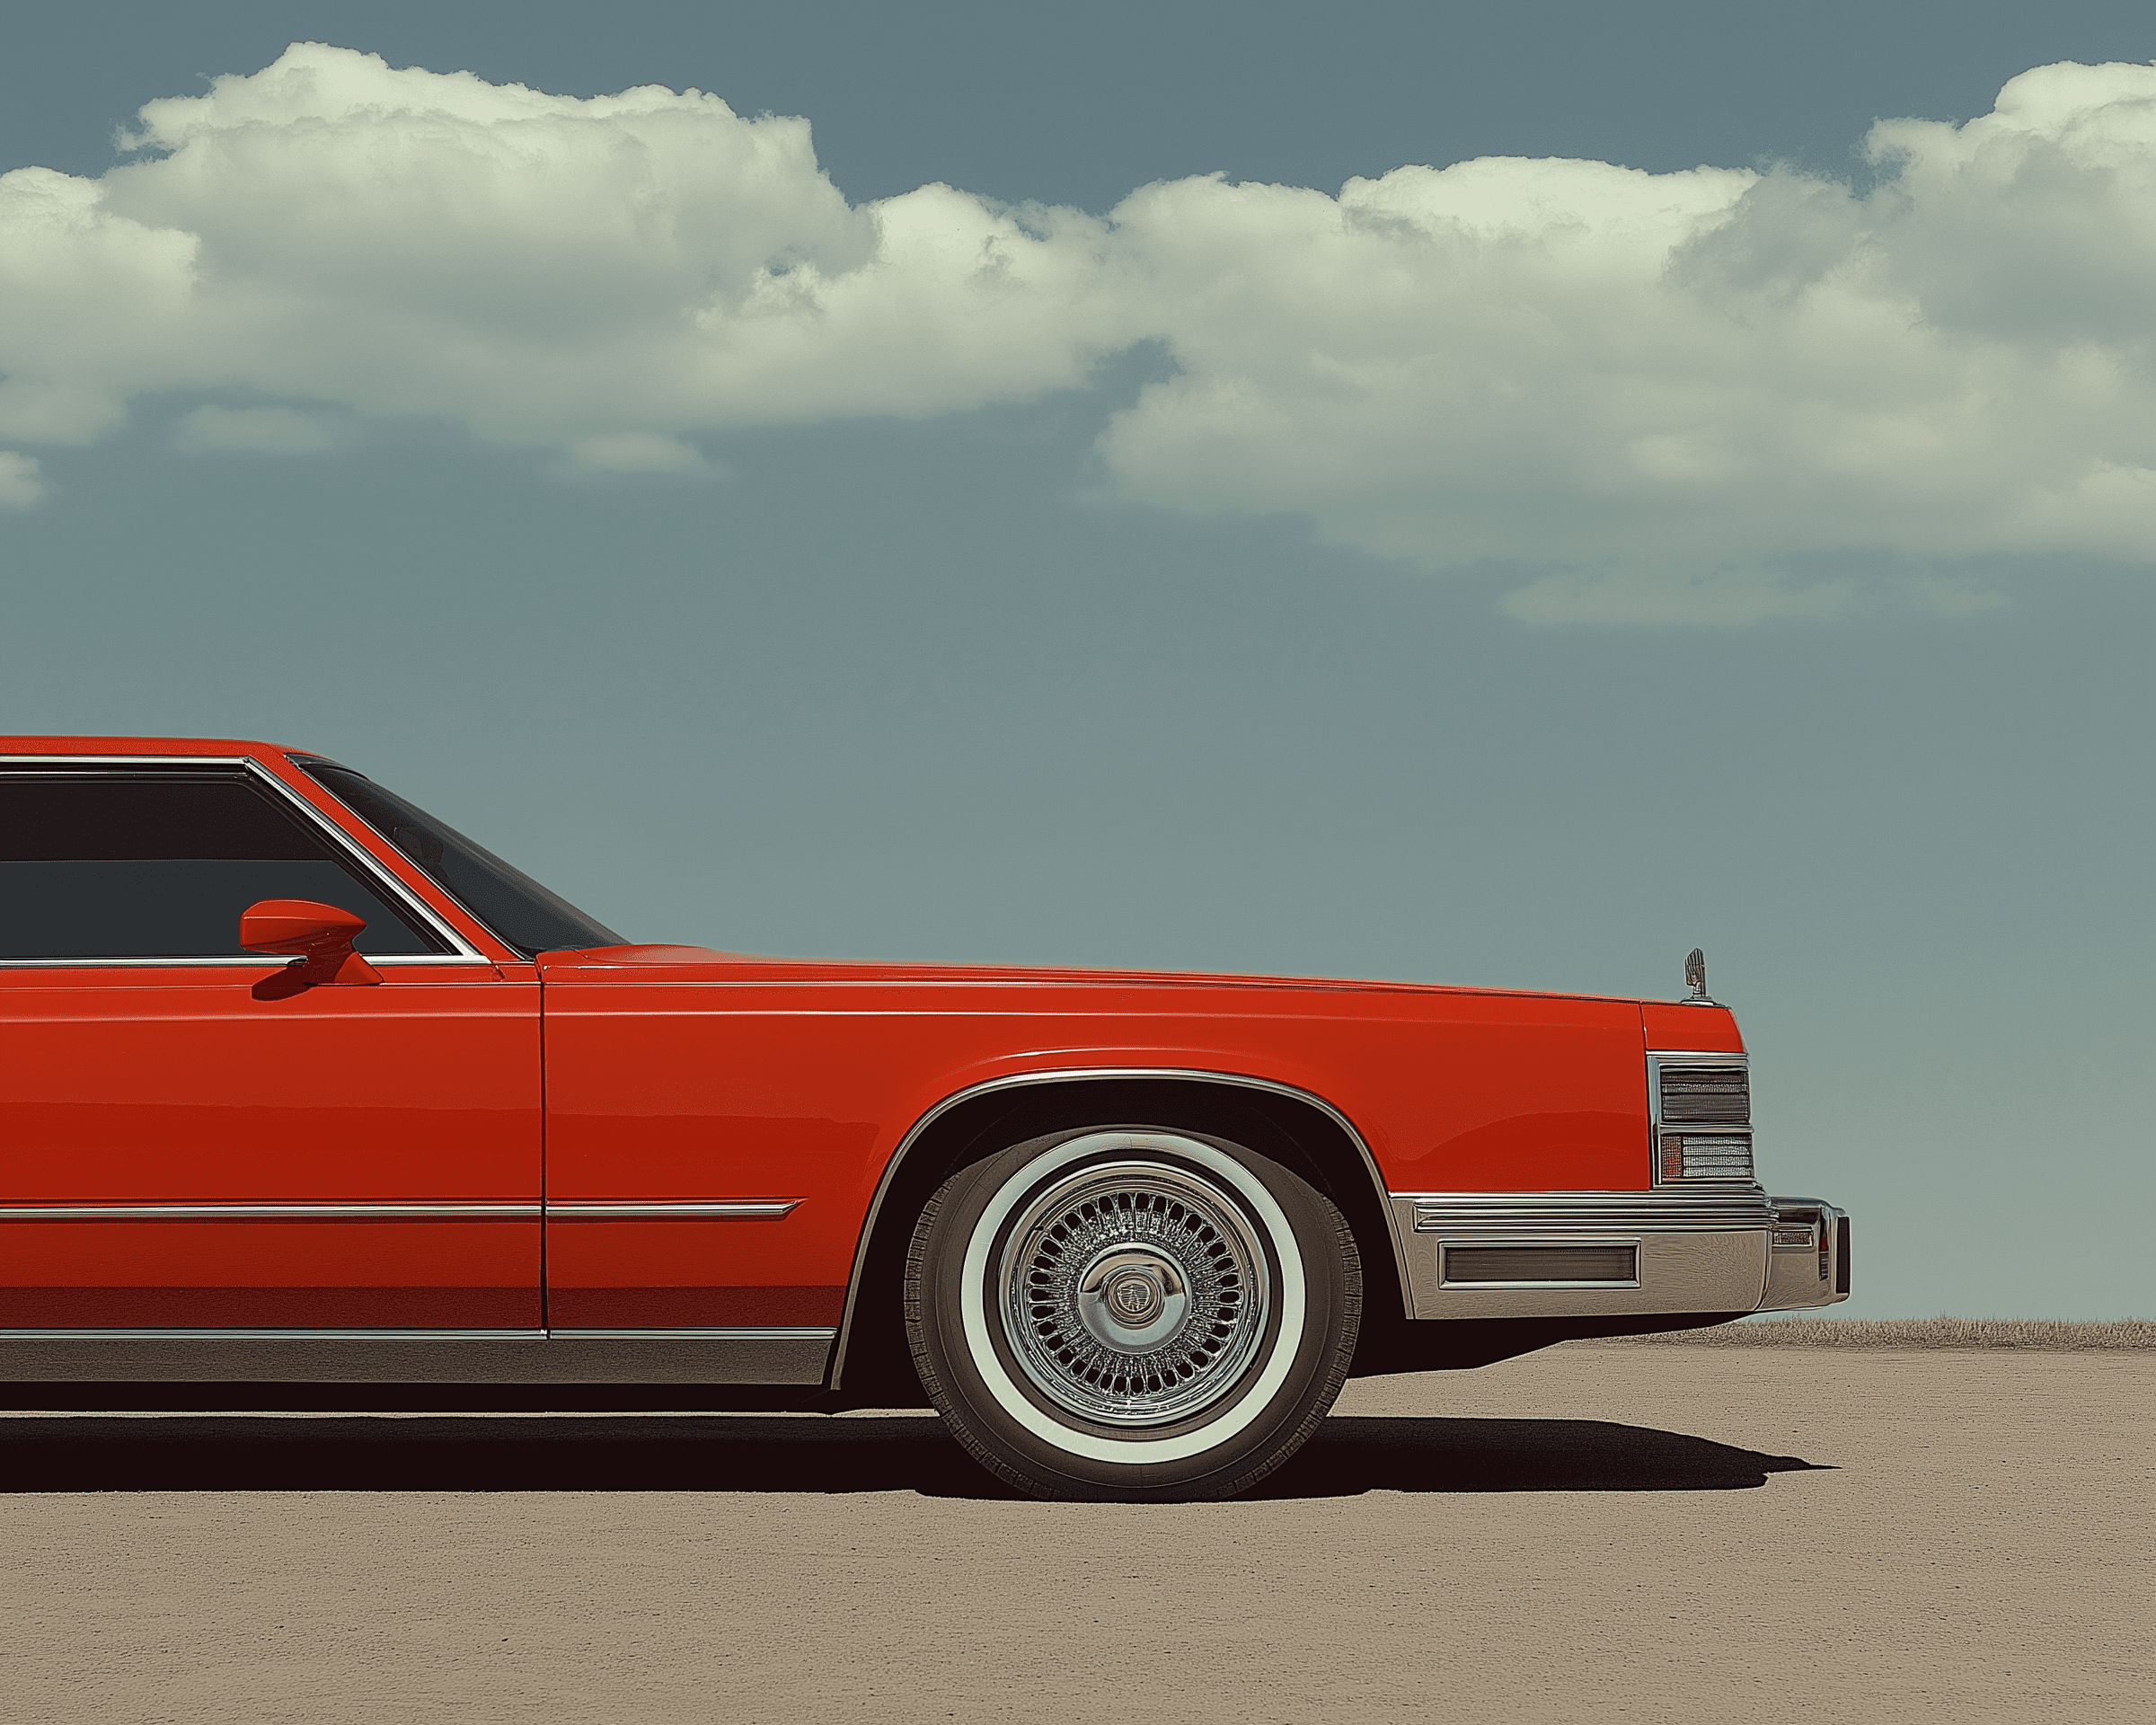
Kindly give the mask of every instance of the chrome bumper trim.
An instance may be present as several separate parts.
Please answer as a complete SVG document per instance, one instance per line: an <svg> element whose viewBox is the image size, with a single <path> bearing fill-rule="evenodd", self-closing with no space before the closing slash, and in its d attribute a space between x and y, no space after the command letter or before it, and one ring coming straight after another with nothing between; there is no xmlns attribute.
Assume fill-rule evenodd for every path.
<svg viewBox="0 0 2156 1725"><path fill-rule="evenodd" d="M1757 1310L1785 1311L1813 1309L1847 1299L1850 1289L1849 1243L1851 1231L1849 1213L1818 1199L1778 1196L1771 1200L1775 1213L1766 1288Z"/></svg>
<svg viewBox="0 0 2156 1725"><path fill-rule="evenodd" d="M1797 1309L1830 1305L1846 1297L1847 1214L1816 1200L1772 1198L1756 1185L1729 1188L1547 1193L1390 1193L1396 1228L1410 1242L1409 1269L1413 1316L1423 1320L1678 1315ZM1562 1280L1482 1283L1445 1278L1446 1252L1456 1246L1586 1247L1633 1243L1638 1244L1636 1281L1588 1284Z"/></svg>
<svg viewBox="0 0 2156 1725"><path fill-rule="evenodd" d="M1614 1233L1719 1231L1768 1227L1774 1217L1767 1194L1754 1186L1706 1191L1663 1189L1639 1192L1392 1194L1393 1204L1412 1206L1412 1230L1417 1233L1492 1230L1508 1234L1516 1229L1597 1230Z"/></svg>

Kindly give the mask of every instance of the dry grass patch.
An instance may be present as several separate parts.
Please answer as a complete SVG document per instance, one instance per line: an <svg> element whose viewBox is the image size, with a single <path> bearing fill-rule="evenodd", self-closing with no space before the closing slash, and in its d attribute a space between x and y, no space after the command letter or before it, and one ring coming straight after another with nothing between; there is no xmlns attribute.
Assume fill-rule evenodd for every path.
<svg viewBox="0 0 2156 1725"><path fill-rule="evenodd" d="M1942 1316L1925 1320L1870 1321L1823 1318L1765 1319L1620 1339L1639 1343L1731 1347L1792 1346L1869 1349L2010 1349L2073 1352L2156 1349L2156 1321L2132 1320L2107 1322L2080 1322L2028 1320L1975 1320Z"/></svg>

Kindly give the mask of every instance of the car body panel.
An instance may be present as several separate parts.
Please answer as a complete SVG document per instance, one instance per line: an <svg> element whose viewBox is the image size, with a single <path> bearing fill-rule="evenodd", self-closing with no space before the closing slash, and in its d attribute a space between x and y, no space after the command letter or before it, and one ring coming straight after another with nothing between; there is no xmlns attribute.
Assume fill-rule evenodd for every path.
<svg viewBox="0 0 2156 1725"><path fill-rule="evenodd" d="M612 946L523 956L302 769L317 757L244 740L38 737L0 739L0 761L65 758L124 772L127 763L244 762L433 919L459 949L437 960L383 960L379 984L262 991L272 960L0 960L0 1330L20 1339L108 1334L384 1338L399 1381L421 1369L412 1337L508 1349L484 1370L544 1380L817 1384L843 1324L852 1335L872 1242L912 1227L883 1202L924 1128L968 1099L1094 1077L1261 1090L1330 1118L1368 1184L1367 1312L1399 1319L1506 1314L1541 1322L1592 1314L1728 1314L1764 1298L1770 1202L1750 1187L1759 1217L1698 1225L1655 1185L1649 1054L1742 1055L1744 1043L1726 1007L1397 982L788 959L684 946ZM1532 1198L1538 1237L1639 1236L1640 1276L1625 1287L1458 1288L1438 1256L1519 1234L1507 1195ZM1817 1280L1846 1265L1847 1218L1815 1203ZM1777 1301L1822 1304L1789 1258L1774 1269ZM579 1344L541 1369L508 1339L548 1335ZM652 1339L685 1349L674 1367L636 1365Z"/></svg>
<svg viewBox="0 0 2156 1725"><path fill-rule="evenodd" d="M298 1323L309 1326L536 1327L539 1322L542 1171L538 988L462 965L397 967L379 986L313 988L287 998L261 999L255 986L279 967L243 965L0 969L0 1328Z"/></svg>

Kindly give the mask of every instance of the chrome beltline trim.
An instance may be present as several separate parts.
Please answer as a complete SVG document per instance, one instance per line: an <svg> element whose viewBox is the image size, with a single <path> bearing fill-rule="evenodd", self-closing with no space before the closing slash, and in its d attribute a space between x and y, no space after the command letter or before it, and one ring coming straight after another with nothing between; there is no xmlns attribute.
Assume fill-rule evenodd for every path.
<svg viewBox="0 0 2156 1725"><path fill-rule="evenodd" d="M721 1217L784 1217L802 1204L801 1198L721 1201L549 1203L544 1208L548 1219L691 1219Z"/></svg>
<svg viewBox="0 0 2156 1725"><path fill-rule="evenodd" d="M1490 1232L1509 1235L1520 1230L1580 1229L1626 1234L1745 1231L1771 1226L1774 1212L1763 1189L1752 1187L1719 1191L1661 1189L1644 1192L1522 1193L1392 1193L1394 1205L1413 1207L1414 1232Z"/></svg>
<svg viewBox="0 0 2156 1725"><path fill-rule="evenodd" d="M835 1387L840 1383L867 1253L884 1199L906 1155L934 1120L962 1103L993 1092L1054 1083L1093 1081L1176 1081L1209 1083L1273 1092L1312 1106L1332 1119L1360 1154L1390 1232L1403 1314L1415 1312L1408 1243L1397 1204L1392 1203L1375 1158L1360 1132L1342 1111L1316 1093L1278 1082L1221 1071L1169 1067L1115 1066L1060 1068L1012 1074L960 1089L932 1106L907 1130L887 1162L863 1218L850 1273L839 1341L832 1359L828 1382Z"/></svg>
<svg viewBox="0 0 2156 1725"><path fill-rule="evenodd" d="M37 1206L0 1208L0 1222L202 1221L302 1220L342 1221L370 1220L539 1218L543 1213L539 1203L466 1203L362 1204L264 1204Z"/></svg>
<svg viewBox="0 0 2156 1725"><path fill-rule="evenodd" d="M85 958L46 959L0 958L0 969L181 969L250 968L273 969L286 968L293 961L267 954L241 956ZM450 954L387 954L367 956L369 963L378 968L426 966L495 968L491 961L479 955Z"/></svg>

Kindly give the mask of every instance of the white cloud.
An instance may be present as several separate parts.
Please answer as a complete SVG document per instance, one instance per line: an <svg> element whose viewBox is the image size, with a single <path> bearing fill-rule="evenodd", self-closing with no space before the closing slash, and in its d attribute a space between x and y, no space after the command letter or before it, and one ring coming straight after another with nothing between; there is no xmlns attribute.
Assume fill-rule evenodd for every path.
<svg viewBox="0 0 2156 1725"><path fill-rule="evenodd" d="M41 464L37 458L9 451L0 451L0 509L26 509L35 504L45 495L47 488L41 475Z"/></svg>
<svg viewBox="0 0 2156 1725"><path fill-rule="evenodd" d="M229 452L267 454L309 454L328 452L339 443L338 426L326 415L283 408L232 409L208 403L184 415L176 429L176 446L190 453Z"/></svg>
<svg viewBox="0 0 2156 1725"><path fill-rule="evenodd" d="M942 186L856 210L817 168L805 120L738 118L717 97L648 87L588 102L385 65L376 57L302 44L257 75L218 78L208 95L150 102L129 142L152 154L92 181L31 168L0 177L0 435L84 442L120 421L128 397L146 391L243 388L385 415L439 415L490 439L563 448L703 429L970 407L1082 381L1091 356L1128 339L1112 318L1092 337L1084 303L1100 271L1091 253L1052 239L1101 226L1069 211L1044 214L1045 234Z"/></svg>
<svg viewBox="0 0 2156 1725"><path fill-rule="evenodd" d="M1737 622L1856 606L1888 577L1820 581L1795 571L1858 553L1851 567L1897 570L1913 603L1971 592L1957 563L1983 554L2093 556L2156 565L2156 66L2052 66L2024 74L1993 112L1962 125L1883 122L1870 136L1877 190L1787 172L1647 173L1594 162L1493 160L1400 170L1337 195L1214 179L1137 190L1109 216L1001 207L941 185L851 207L820 171L806 122L746 118L697 92L645 88L592 102L394 68L361 54L300 45L253 76L220 78L207 95L150 103L134 137L144 156L93 181L30 168L0 177L0 438L83 443L124 418L130 398L154 391L247 392L375 416L427 415L462 424L479 438L554 449L570 472L694 472L702 431L874 414L921 417L1082 384L1101 357L1157 341L1177 369L1110 420L1098 449L1121 495L1172 509L1290 514L1310 518L1324 538L1438 571L1480 565L1517 570L1515 614L1534 620ZM296 409L199 409L182 423L190 447L295 447Z"/></svg>
<svg viewBox="0 0 2156 1725"><path fill-rule="evenodd" d="M2006 553L2156 561L2156 68L2054 66L2010 84L1995 115L1960 128L1900 122L1876 130L1871 149L1890 173L1870 196L1789 172L1638 173L1595 163L1489 160L1350 182L1337 200L1276 188L1152 187L1116 214L1209 312L1183 324L1171 344L1182 369L1110 424L1100 447L1123 491L1171 508L1307 513L1328 538L1439 569L1491 560L1546 570L1508 602L1523 617L1738 621L1841 609L1854 596L1785 572L1807 553L1853 552L1924 562ZM1219 269L1226 234L1268 236L1266 268Z"/></svg>
<svg viewBox="0 0 2156 1725"><path fill-rule="evenodd" d="M622 432L579 439L571 445L568 452L572 470L593 473L685 473L707 471L707 463L699 450L677 438L652 433Z"/></svg>

